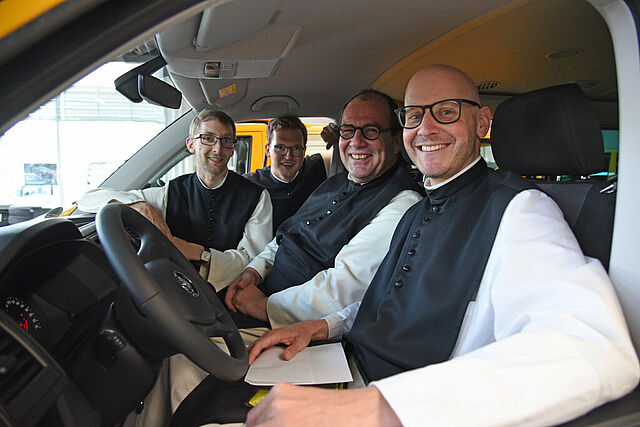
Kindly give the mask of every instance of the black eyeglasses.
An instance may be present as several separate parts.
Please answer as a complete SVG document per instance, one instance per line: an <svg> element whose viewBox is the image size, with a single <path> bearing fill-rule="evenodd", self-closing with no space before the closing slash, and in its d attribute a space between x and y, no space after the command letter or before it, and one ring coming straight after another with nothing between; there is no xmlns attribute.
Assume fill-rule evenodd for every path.
<svg viewBox="0 0 640 427"><path fill-rule="evenodd" d="M450 124L459 120L461 116L462 104L466 103L476 107L481 108L480 104L474 101L465 99L445 99L429 105L417 106L405 106L395 110L400 123L403 128L412 129L418 127L422 122L426 109L430 110L432 116L438 123L445 124Z"/></svg>
<svg viewBox="0 0 640 427"><path fill-rule="evenodd" d="M374 125L366 125L362 127L355 127L351 125L343 125L338 128L339 134L343 139L348 140L353 138L358 130L361 130L362 135L365 139L370 140L376 140L380 135L380 134L391 130L391 128L380 128Z"/></svg>
<svg viewBox="0 0 640 427"><path fill-rule="evenodd" d="M273 146L274 152L278 155L283 157L287 155L287 153L291 153L291 155L295 157L299 157L303 155L305 150L305 147L298 145L290 146L290 147L280 144Z"/></svg>
<svg viewBox="0 0 640 427"><path fill-rule="evenodd" d="M201 134L193 138L195 139L200 139L201 143L205 145L212 146L219 142L220 142L223 148L232 149L234 148L237 141L236 139L228 137L218 137L214 135L210 134Z"/></svg>

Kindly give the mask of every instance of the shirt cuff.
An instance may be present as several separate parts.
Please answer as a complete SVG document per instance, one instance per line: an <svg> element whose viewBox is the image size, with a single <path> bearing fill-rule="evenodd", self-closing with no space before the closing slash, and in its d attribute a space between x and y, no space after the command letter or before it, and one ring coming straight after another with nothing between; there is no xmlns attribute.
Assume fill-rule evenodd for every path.
<svg viewBox="0 0 640 427"><path fill-rule="evenodd" d="M332 339L341 338L345 333L345 323L344 318L336 313L332 313L322 318L322 319L326 321L328 325L328 339Z"/></svg>
<svg viewBox="0 0 640 427"><path fill-rule="evenodd" d="M251 268L257 271L262 278L263 281L268 274L273 264L273 263L268 260L257 257L247 264L245 268Z"/></svg>
<svg viewBox="0 0 640 427"><path fill-rule="evenodd" d="M295 323L298 319L293 318L287 311L283 310L279 304L273 301L277 298L278 293L268 296L267 303L267 317L272 329L283 327Z"/></svg>

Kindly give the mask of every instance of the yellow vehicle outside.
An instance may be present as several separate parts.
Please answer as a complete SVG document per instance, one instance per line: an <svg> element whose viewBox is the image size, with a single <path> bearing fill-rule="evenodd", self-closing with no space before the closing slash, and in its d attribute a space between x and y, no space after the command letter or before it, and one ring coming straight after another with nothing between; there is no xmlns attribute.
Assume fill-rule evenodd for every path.
<svg viewBox="0 0 640 427"><path fill-rule="evenodd" d="M252 122L250 123L240 123L236 124L236 133L240 144L243 144L246 148L237 148L235 153L239 156L236 160L236 165L244 159L249 159L249 165L246 170L252 172L263 167L270 165L270 159L266 157L265 148L267 141L267 126L266 122ZM326 149L326 144L322 139L320 135L327 123L315 124L306 123L308 137L306 155L311 155L316 153L320 153L324 156L330 156L330 151ZM235 170L242 170L242 168L236 166ZM248 154L242 151L248 148Z"/></svg>

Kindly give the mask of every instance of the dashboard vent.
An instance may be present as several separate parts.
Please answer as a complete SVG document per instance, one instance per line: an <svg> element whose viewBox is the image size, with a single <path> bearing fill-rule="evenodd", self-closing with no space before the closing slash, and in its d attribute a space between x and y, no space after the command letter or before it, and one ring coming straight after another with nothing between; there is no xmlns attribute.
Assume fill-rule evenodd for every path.
<svg viewBox="0 0 640 427"><path fill-rule="evenodd" d="M14 426L27 427L35 426L58 398L68 384L68 380L64 372L49 353L32 337L17 325L4 311L0 309L0 410L2 414L12 420ZM0 417L0 426L4 420Z"/></svg>
<svg viewBox="0 0 640 427"><path fill-rule="evenodd" d="M29 382L33 380L43 367L20 343L6 331L0 328L0 402L6 406L12 398L18 395L21 390L25 389Z"/></svg>

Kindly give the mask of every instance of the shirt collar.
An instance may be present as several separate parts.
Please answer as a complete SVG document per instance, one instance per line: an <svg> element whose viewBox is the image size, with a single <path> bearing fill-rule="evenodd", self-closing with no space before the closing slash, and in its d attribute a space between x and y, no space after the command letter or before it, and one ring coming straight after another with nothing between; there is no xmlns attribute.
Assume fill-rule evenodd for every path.
<svg viewBox="0 0 640 427"><path fill-rule="evenodd" d="M271 176L276 180L282 183L288 184L294 181L299 174L300 172L300 170L297 171L295 176L288 182L285 181L279 178L273 173L273 169L271 167L269 168Z"/></svg>
<svg viewBox="0 0 640 427"><path fill-rule="evenodd" d="M425 187L428 196L432 201L439 200L443 200L447 199L455 194L459 191L481 178L489 170L486 165L486 163L480 156L468 166L452 177L441 184L429 187Z"/></svg>
<svg viewBox="0 0 640 427"><path fill-rule="evenodd" d="M474 161L457 173L453 176L442 182L432 186L427 186L426 183L426 177L425 180L425 184L424 186L427 191L432 191L437 189L445 185L454 180L463 174L470 169L477 163L480 161L481 157L480 154Z"/></svg>
<svg viewBox="0 0 640 427"><path fill-rule="evenodd" d="M353 185L357 186L361 186L366 185L366 184L371 181L365 182L357 183L353 180L352 176L349 171L347 178Z"/></svg>
<svg viewBox="0 0 640 427"><path fill-rule="evenodd" d="M196 172L196 175L198 179L198 180L204 188L210 190L214 190L219 188L223 186L225 182L229 172L229 170L227 170L225 175L223 179L220 184L215 187L211 188L206 186L202 181L198 175Z"/></svg>
<svg viewBox="0 0 640 427"><path fill-rule="evenodd" d="M350 172L348 172L347 178L351 185L356 187L360 186L364 186L370 183L380 179L384 179L382 177L389 175L387 174L392 174L399 165L400 160L398 159L392 166L380 175L369 181L360 183L357 183L354 181Z"/></svg>

